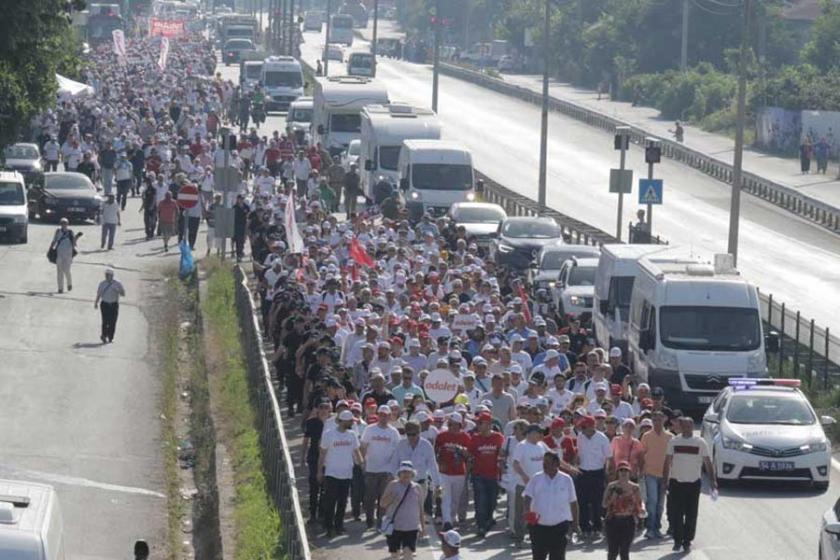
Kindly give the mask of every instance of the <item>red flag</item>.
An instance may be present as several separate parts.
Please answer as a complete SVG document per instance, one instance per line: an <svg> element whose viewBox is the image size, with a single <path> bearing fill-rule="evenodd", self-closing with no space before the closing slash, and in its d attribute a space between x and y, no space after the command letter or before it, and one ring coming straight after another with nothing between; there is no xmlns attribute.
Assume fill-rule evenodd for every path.
<svg viewBox="0 0 840 560"><path fill-rule="evenodd" d="M352 259L358 263L370 268L374 267L374 261L372 257L370 257L362 246L357 238L354 238L351 243L349 255Z"/></svg>
<svg viewBox="0 0 840 560"><path fill-rule="evenodd" d="M529 306L528 296L521 284L518 288L518 296L522 299L523 305L523 314L527 322L527 323L531 323L532 318Z"/></svg>

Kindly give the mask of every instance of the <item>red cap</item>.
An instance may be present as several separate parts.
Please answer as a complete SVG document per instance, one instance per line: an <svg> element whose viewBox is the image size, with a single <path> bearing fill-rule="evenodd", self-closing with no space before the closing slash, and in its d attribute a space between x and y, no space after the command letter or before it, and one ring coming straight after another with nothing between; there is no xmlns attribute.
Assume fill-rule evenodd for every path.
<svg viewBox="0 0 840 560"><path fill-rule="evenodd" d="M596 423L595 418L589 415L587 415L580 419L579 424L581 428L592 427L594 427Z"/></svg>
<svg viewBox="0 0 840 560"><path fill-rule="evenodd" d="M621 395L622 393L622 389L621 385L617 384L612 384L610 387L610 391L612 395Z"/></svg>
<svg viewBox="0 0 840 560"><path fill-rule="evenodd" d="M393 336L390 342L393 345L398 344L401 346L403 345L403 341L400 337L396 336Z"/></svg>
<svg viewBox="0 0 840 560"><path fill-rule="evenodd" d="M630 470L630 463L627 461L620 461L617 465L617 470Z"/></svg>
<svg viewBox="0 0 840 560"><path fill-rule="evenodd" d="M476 417L476 421L479 422L492 422L492 416L490 413L486 412L482 412Z"/></svg>
<svg viewBox="0 0 840 560"><path fill-rule="evenodd" d="M551 429L564 428L565 426L565 421L561 418L557 418L552 421L551 425Z"/></svg>

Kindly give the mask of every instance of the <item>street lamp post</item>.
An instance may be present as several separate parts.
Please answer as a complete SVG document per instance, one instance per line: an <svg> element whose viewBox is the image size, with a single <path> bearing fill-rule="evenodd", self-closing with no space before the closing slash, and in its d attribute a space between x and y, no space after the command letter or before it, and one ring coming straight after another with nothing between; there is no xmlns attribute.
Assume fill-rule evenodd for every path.
<svg viewBox="0 0 840 560"><path fill-rule="evenodd" d="M740 50L737 102L735 148L733 168L728 247L728 253L732 255L733 261L733 266L737 266L739 233L740 199L742 184L742 174L746 93L746 61L749 44L752 4L752 0L744 0L744 25Z"/></svg>
<svg viewBox="0 0 840 560"><path fill-rule="evenodd" d="M540 149L539 175L538 192L538 205L539 213L543 215L546 210L547 186L547 145L548 123L549 95L550 53L550 14L551 0L545 0L545 11L543 37L543 50L544 66L542 88L542 103Z"/></svg>
<svg viewBox="0 0 840 560"><path fill-rule="evenodd" d="M328 70L329 62L328 49L331 27L332 0L327 0L326 7L326 31L324 43L324 49L322 54L323 62L323 75L328 77Z"/></svg>
<svg viewBox="0 0 840 560"><path fill-rule="evenodd" d="M435 24L433 57L434 59L433 65L432 104L432 109L436 114L438 111L439 68L440 60L440 45L442 38L442 33L441 0L436 0L434 26Z"/></svg>
<svg viewBox="0 0 840 560"><path fill-rule="evenodd" d="M374 6L373 10L374 12L372 36L372 41L371 50L373 61L373 76L375 76L377 67L378 33L379 0L374 0Z"/></svg>
<svg viewBox="0 0 840 560"><path fill-rule="evenodd" d="M617 126L615 129L615 141L614 145L616 149L620 150L620 169L622 173L626 167L626 152L629 146L630 127L626 126ZM622 226L623 218L623 202L624 190L622 186L619 186L618 191L617 223L616 238L621 241Z"/></svg>

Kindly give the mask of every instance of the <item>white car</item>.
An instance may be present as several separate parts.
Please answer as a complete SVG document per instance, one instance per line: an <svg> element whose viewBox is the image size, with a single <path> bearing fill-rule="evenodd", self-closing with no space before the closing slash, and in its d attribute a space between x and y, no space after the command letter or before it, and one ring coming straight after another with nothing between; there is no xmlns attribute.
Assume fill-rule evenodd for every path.
<svg viewBox="0 0 840 560"><path fill-rule="evenodd" d="M348 146L341 154L341 161L345 171L350 171L350 164L356 164L358 169L358 162L361 151L361 140L355 139L350 142Z"/></svg>
<svg viewBox="0 0 840 560"><path fill-rule="evenodd" d="M828 416L818 417L808 400L799 389L799 381L788 379L769 379L729 378L729 385L716 396L703 417L700 435L708 442L718 481L765 480L799 482L806 482L821 490L828 489L831 467L831 444L824 433L823 426L835 423L834 418Z"/></svg>
<svg viewBox="0 0 840 560"><path fill-rule="evenodd" d="M834 506L826 511L822 517L819 541L819 560L837 560L840 556L840 499L838 499Z"/></svg>
<svg viewBox="0 0 840 560"><path fill-rule="evenodd" d="M554 301L557 311L560 316L572 315L579 318L586 322L591 318L594 298L594 290L595 276L598 266L599 258L581 258L573 257L562 264L553 292ZM587 317L582 317L585 313Z"/></svg>
<svg viewBox="0 0 840 560"><path fill-rule="evenodd" d="M342 46L338 44L334 43L327 44L327 59L333 61L344 62L344 50Z"/></svg>

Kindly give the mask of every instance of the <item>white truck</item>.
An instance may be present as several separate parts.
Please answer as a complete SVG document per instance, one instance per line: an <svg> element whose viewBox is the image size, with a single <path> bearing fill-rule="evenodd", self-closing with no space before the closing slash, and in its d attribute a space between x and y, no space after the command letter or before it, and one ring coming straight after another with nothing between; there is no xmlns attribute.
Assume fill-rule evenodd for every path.
<svg viewBox="0 0 840 560"><path fill-rule="evenodd" d="M381 203L374 191L378 184L386 183L393 188L399 187L399 158L404 140L413 139L426 139L439 140L441 136L441 125L437 116L432 110L399 103L393 103L388 105L367 105L361 113L361 137L360 166L363 171L361 177L362 188L366 195Z"/></svg>
<svg viewBox="0 0 840 560"><path fill-rule="evenodd" d="M400 151L398 167L400 180L399 187L403 191L409 216L414 221L419 221L423 214L427 212L437 216L445 215L453 203L475 201L475 183L471 152L462 144L452 141L413 139L404 141Z"/></svg>
<svg viewBox="0 0 840 560"><path fill-rule="evenodd" d="M374 79L358 77L341 76L339 77L323 77L315 79L313 101L313 118L311 128L312 142L321 144L331 155L336 156L346 149L351 140L359 139L361 135L361 112L366 105L389 103L388 92L382 84Z"/></svg>
<svg viewBox="0 0 840 560"><path fill-rule="evenodd" d="M9 480L0 480L0 558L18 560L65 560L63 520L57 494L54 488L49 485Z"/></svg>
<svg viewBox="0 0 840 560"><path fill-rule="evenodd" d="M352 15L346 14L334 14L330 16L330 22L329 31L326 43L342 43L352 47L354 36L354 19Z"/></svg>
<svg viewBox="0 0 840 560"><path fill-rule="evenodd" d="M304 91L304 82L302 68L300 62L291 56L270 56L264 60L261 72L261 81L265 90L266 98L266 112L273 111L286 111L291 103L303 95Z"/></svg>
<svg viewBox="0 0 840 560"><path fill-rule="evenodd" d="M629 359L635 374L650 384L664 389L669 406L692 412L704 411L731 377L767 377L767 367L758 293L756 287L746 280L732 267L730 255L716 255L715 265L699 262L659 262L646 258L639 259L639 272L633 287L629 311L628 332Z"/></svg>

